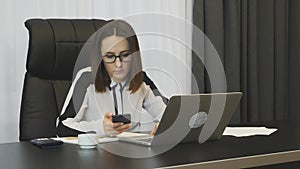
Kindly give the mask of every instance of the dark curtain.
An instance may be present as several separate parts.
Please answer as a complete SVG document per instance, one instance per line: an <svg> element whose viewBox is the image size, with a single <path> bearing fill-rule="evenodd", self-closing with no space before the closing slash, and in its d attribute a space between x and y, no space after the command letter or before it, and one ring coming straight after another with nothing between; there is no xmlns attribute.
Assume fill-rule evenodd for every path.
<svg viewBox="0 0 300 169"><path fill-rule="evenodd" d="M227 91L243 91L243 96L240 105L231 122L234 123L272 120L293 119L299 119L298 106L300 99L300 25L298 17L300 14L300 0L194 0L193 19L193 24L203 31L210 40L216 49L223 64L226 76L227 86ZM196 54L193 52L193 72L200 92L210 92L209 78L202 63ZM193 48L198 47L195 43L196 39L193 39ZM208 56L204 56L205 60L209 60ZM194 91L197 91L193 84Z"/></svg>

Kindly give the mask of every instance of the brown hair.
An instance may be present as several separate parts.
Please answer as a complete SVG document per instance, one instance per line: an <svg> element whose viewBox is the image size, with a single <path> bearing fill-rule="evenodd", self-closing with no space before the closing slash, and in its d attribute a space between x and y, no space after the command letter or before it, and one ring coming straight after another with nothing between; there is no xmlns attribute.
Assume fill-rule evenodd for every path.
<svg viewBox="0 0 300 169"><path fill-rule="evenodd" d="M126 83L129 83L129 90L132 94L137 91L143 82L143 78L142 67L140 52L139 46L136 34L132 27L126 22L121 20L113 20L105 25L99 30L97 32L95 47L96 51L96 57L100 57L100 63L97 69L92 71L96 71L95 80L95 88L96 92L105 93L111 82L111 78L110 78L102 60L102 55L101 48L102 42L106 37L114 35L124 37L128 41L129 45L129 49L132 53L132 59L129 73L128 74Z"/></svg>

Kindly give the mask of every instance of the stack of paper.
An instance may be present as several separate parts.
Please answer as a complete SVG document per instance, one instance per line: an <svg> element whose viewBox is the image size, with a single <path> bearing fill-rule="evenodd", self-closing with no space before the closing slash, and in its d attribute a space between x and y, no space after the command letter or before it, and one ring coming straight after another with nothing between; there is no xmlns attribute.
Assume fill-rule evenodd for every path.
<svg viewBox="0 0 300 169"><path fill-rule="evenodd" d="M223 135L226 135L238 137L242 137L258 135L269 135L273 133L278 130L275 128L257 127L226 127L225 131L224 131Z"/></svg>

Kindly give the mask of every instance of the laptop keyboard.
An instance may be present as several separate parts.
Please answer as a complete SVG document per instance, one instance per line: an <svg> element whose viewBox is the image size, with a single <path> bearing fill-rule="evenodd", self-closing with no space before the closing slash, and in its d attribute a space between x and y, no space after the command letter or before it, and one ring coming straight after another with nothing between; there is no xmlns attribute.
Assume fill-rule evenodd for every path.
<svg viewBox="0 0 300 169"><path fill-rule="evenodd" d="M152 137L148 138L141 138L137 139L138 141L151 143L153 139Z"/></svg>

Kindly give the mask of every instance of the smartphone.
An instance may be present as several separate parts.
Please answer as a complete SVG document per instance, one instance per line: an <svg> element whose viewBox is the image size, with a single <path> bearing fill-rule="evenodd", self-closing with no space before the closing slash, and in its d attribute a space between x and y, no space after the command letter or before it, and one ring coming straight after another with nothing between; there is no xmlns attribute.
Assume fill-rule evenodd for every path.
<svg viewBox="0 0 300 169"><path fill-rule="evenodd" d="M131 122L131 115L129 114L121 114L119 115L113 115L112 118L112 122L115 123L120 122L124 124L132 123Z"/></svg>

